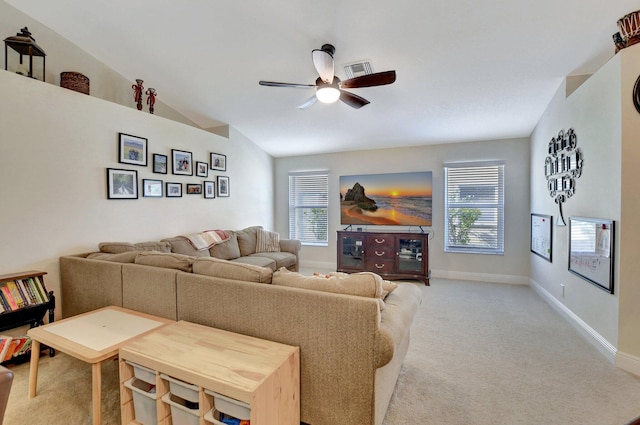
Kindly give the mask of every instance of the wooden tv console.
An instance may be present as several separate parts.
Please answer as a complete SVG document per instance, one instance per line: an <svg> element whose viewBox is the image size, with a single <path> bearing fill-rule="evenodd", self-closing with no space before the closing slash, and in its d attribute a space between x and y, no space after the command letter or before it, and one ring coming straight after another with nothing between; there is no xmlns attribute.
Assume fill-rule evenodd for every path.
<svg viewBox="0 0 640 425"><path fill-rule="evenodd" d="M416 233L352 231L338 231L337 250L337 271L349 273L367 271L376 273L388 280L401 279L413 279L420 280L429 286L428 241L428 233Z"/></svg>

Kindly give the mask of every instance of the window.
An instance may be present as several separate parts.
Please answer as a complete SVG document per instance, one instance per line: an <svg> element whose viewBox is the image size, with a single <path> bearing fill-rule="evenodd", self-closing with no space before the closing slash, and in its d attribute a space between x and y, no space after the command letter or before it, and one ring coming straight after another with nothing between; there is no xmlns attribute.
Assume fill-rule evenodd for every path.
<svg viewBox="0 0 640 425"><path fill-rule="evenodd" d="M444 170L445 176L445 252L459 252L493 254L504 254L504 164L500 162L486 163L471 163L445 164Z"/></svg>
<svg viewBox="0 0 640 425"><path fill-rule="evenodd" d="M328 171L316 171L314 172L297 172L289 174L289 238L300 240L303 245L309 245L328 246Z"/></svg>

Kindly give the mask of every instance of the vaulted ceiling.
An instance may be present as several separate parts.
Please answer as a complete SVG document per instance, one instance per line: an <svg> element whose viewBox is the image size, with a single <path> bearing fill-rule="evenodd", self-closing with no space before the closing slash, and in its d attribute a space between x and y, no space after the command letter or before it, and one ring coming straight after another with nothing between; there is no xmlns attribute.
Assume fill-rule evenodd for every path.
<svg viewBox="0 0 640 425"><path fill-rule="evenodd" d="M184 1L142 0L4 0L43 23L130 80L142 77L159 91L161 100L205 129L223 123L231 125L274 157L390 147L525 137L529 136L565 76L593 73L615 54L612 39L619 18L640 8L638 0L494 0L472 1L412 0L362 0L313 2L304 0L188 0ZM347 79L343 65L365 61L371 62L373 72L396 70L397 78L395 84L349 90L372 103L356 110L344 103L324 104L318 102L306 110L296 108L314 94L315 88L260 87L258 80L313 84L318 76L310 52L326 43L335 45L336 77Z"/></svg>

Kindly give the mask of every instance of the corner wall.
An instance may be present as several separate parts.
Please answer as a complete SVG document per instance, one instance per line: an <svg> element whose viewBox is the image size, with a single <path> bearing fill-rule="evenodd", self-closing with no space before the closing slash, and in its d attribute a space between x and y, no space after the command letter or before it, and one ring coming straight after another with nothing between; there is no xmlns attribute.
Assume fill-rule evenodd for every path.
<svg viewBox="0 0 640 425"><path fill-rule="evenodd" d="M0 152L0 236L0 274L36 269L48 272L46 279L48 289L60 294L58 260L61 255L95 251L100 241L121 241L142 242L215 228L235 229L257 224L272 229L274 218L273 158L232 128L228 139L186 125L2 70L0 74L0 114L2 121ZM152 173L152 153L159 153L171 157L171 148L192 152L194 161L208 162L211 151L227 155L227 172L209 171L209 178ZM138 171L139 200L108 200L106 189L106 168L118 168ZM118 163L118 132L148 138L148 163L146 167ZM210 199L184 193L184 184L214 180L217 174L230 176L230 197ZM183 183L183 198L143 198L140 181L144 178Z"/></svg>

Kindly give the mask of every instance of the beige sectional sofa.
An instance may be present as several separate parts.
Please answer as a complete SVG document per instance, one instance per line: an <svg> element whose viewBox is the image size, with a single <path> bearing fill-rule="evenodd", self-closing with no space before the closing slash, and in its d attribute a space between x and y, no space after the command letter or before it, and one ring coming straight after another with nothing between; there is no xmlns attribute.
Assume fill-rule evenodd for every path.
<svg viewBox="0 0 640 425"><path fill-rule="evenodd" d="M171 319L187 321L301 347L301 422L312 425L355 424L381 425L409 343L409 330L421 298L420 288L412 283L401 283L388 287L380 277L371 273L327 276L304 276L293 271L297 266L273 268L204 256L196 256L150 250L138 245L138 250L115 253L99 253L64 256L60 260L63 317L67 317L109 305L115 305ZM350 288L357 286L358 290L350 294Z"/></svg>

